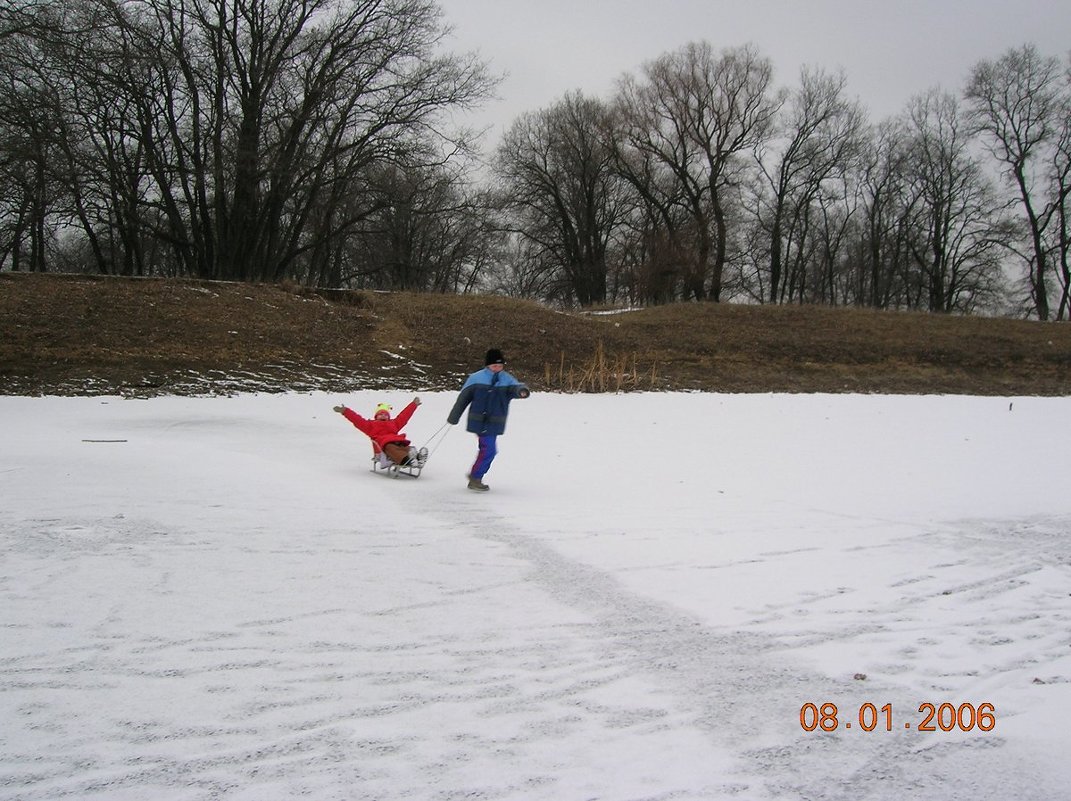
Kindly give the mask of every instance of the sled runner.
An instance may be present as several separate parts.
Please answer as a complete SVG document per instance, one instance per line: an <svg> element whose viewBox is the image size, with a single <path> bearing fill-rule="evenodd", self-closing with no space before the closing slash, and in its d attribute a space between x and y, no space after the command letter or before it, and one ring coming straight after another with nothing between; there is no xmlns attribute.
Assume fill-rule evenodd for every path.
<svg viewBox="0 0 1071 801"><path fill-rule="evenodd" d="M388 459L378 444L372 441L373 454L371 464L371 471L396 478L400 475L406 475L417 479L428 459L428 449L424 447L410 449L410 455L404 463L398 464Z"/></svg>

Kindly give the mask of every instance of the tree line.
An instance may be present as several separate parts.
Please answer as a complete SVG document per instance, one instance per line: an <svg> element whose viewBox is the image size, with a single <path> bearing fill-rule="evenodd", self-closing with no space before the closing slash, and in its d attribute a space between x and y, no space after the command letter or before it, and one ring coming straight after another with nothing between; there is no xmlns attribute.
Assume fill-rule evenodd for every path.
<svg viewBox="0 0 1071 801"><path fill-rule="evenodd" d="M1027 45L975 66L961 96L936 88L912 99L900 115L872 124L860 102L847 96L845 75L804 68L792 90L774 86L772 64L751 46L715 51L708 43L694 43L660 57L620 82L616 95L608 100L571 93L550 107L524 115L510 127L497 151L498 189L514 221L516 272L534 292L584 304L742 298L761 303L814 303L968 313L998 308L1048 319L1068 316L1068 193L1071 188L1071 68Z"/></svg>
<svg viewBox="0 0 1071 801"><path fill-rule="evenodd" d="M792 88L776 85L772 62L751 46L715 49L706 41L687 44L622 77L610 98L571 92L548 107L523 114L505 131L486 170L478 169L478 140L451 120L489 97L496 80L476 57L442 52L447 23L433 0L2 0L0 7L0 269L174 276L444 292L495 291L571 306L665 303L684 300L814 303L1068 319L1068 193L1071 188L1071 65L1026 45L974 65L960 93L935 88L912 99L898 116L873 122L842 74L806 67Z"/></svg>
<svg viewBox="0 0 1071 801"><path fill-rule="evenodd" d="M447 134L441 124L444 111L472 106L487 95L494 83L477 60L438 53L443 31L439 9L429 0L51 0L3 5L0 31L1 195L2 263L20 270L71 269L122 275L173 275L225 280L298 281L311 285L342 286L355 280L383 286L450 291L467 288L488 247L481 192L461 181L457 165L468 148L462 136Z"/></svg>

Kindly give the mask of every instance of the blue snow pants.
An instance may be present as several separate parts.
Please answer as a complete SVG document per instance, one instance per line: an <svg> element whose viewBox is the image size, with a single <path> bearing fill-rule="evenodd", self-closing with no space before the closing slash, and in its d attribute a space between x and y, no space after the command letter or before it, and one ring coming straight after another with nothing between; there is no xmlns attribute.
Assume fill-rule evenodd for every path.
<svg viewBox="0 0 1071 801"><path fill-rule="evenodd" d="M497 434L480 434L478 437L478 453L470 471L470 476L475 479L482 479L489 469L497 453Z"/></svg>

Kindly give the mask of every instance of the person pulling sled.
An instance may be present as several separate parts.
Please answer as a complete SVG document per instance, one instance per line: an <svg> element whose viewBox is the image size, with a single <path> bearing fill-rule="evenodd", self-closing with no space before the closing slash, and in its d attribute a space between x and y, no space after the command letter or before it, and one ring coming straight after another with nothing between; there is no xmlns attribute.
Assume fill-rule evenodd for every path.
<svg viewBox="0 0 1071 801"><path fill-rule="evenodd" d="M485 353L484 368L471 374L466 380L447 418L448 425L456 425L467 409L466 429L478 436L478 450L476 459L466 476L469 490L486 493L490 488L483 480L497 454L497 438L504 433L510 404L513 399L524 399L530 396L530 389L505 370L506 360L500 349L492 348Z"/></svg>
<svg viewBox="0 0 1071 801"><path fill-rule="evenodd" d="M378 404L371 419L366 418L344 405L333 406L333 411L342 415L371 440L373 449L372 469L392 472L396 476L401 472L417 477L429 456L427 448L415 448L402 430L422 402L416 396L395 418L391 417L392 406L386 402Z"/></svg>

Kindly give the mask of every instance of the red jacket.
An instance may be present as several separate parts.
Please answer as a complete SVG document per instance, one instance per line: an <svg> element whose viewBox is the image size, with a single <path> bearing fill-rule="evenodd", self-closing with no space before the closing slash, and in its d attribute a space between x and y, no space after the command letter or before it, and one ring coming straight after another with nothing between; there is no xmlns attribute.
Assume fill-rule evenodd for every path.
<svg viewBox="0 0 1071 801"><path fill-rule="evenodd" d="M381 448L385 445L393 442L408 445L409 441L401 431L416 410L418 404L413 400L394 418L387 420L378 420L365 418L348 407L343 407L342 415L360 430L367 435Z"/></svg>

